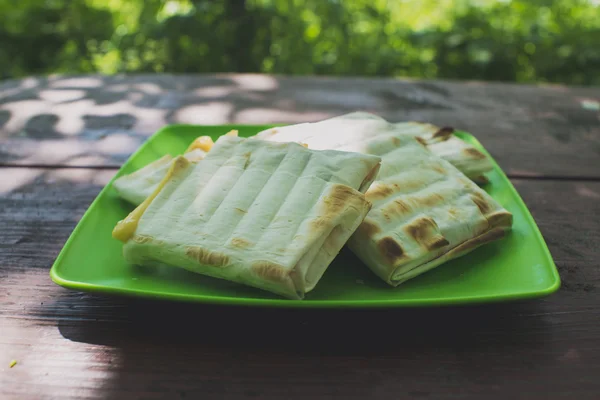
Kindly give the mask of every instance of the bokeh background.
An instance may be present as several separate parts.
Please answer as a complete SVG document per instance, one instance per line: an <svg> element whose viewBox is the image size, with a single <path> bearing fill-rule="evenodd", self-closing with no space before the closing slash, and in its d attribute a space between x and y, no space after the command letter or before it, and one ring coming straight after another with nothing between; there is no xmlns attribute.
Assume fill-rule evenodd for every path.
<svg viewBox="0 0 600 400"><path fill-rule="evenodd" d="M419 1L341 0L0 0L0 79L59 73L104 73L162 72L177 73L251 72L299 75L378 76L393 76L523 82L556 82L581 85L600 84L600 0L548 0L514 1L423 0Z"/></svg>

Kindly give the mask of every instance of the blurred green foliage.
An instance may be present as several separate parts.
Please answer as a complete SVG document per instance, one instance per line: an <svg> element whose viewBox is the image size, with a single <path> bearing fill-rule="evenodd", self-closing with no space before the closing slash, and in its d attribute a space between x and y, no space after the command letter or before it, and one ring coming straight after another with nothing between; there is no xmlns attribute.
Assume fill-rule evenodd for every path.
<svg viewBox="0 0 600 400"><path fill-rule="evenodd" d="M177 73L240 72L380 76L397 76L537 82L544 81L577 84L600 84L600 0L533 0L527 1L419 0L194 0L0 0L0 78L10 78L33 74L64 73L170 72Z"/></svg>

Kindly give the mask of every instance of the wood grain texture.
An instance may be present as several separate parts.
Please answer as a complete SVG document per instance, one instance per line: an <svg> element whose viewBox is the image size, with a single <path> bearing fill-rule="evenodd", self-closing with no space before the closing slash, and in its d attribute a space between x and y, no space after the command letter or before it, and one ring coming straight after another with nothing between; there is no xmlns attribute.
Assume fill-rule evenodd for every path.
<svg viewBox="0 0 600 400"><path fill-rule="evenodd" d="M299 77L278 77L263 75L162 75L106 76L31 78L0 83L0 165L81 166L119 166L150 135L165 124L176 123L209 124L240 123L259 124L313 121L357 110L374 112L392 121L415 120L450 126L469 131L476 135L509 175L516 177L531 176L600 178L600 112L583 108L581 100L600 100L600 88L583 88L559 86L534 86L473 82L417 81L396 79Z"/></svg>
<svg viewBox="0 0 600 400"><path fill-rule="evenodd" d="M563 288L553 296L537 301L489 306L367 311L277 310L219 307L98 296L68 291L53 284L48 277L49 268L83 212L115 171L82 169L28 168L0 168L0 203L0 279L3 289L0 299L0 394L6 399L102 399L219 398L248 399L314 398L353 399L425 398L492 399L520 398L595 399L600 389L600 323L600 269L597 244L600 240L600 182L585 182L513 180L545 236L563 279ZM7 368L11 358L19 362L14 368Z"/></svg>

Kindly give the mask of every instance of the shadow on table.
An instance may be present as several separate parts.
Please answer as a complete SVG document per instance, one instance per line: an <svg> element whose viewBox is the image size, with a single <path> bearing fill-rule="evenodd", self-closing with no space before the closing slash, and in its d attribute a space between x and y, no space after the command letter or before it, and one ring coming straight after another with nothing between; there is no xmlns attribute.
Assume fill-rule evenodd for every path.
<svg viewBox="0 0 600 400"><path fill-rule="evenodd" d="M375 395L382 384L403 385L417 394L429 395L426 385L443 378L450 391L460 391L460 386L470 383L491 384L495 382L494 371L502 370L504 378L509 379L515 365L532 370L547 362L548 354L540 349L547 346L547 320L536 315L537 303L520 303L474 307L372 310L284 310L241 308L134 300L127 300L106 320L86 321L60 320L59 331L69 340L114 348L117 355L112 364L113 378L102 387L106 397L130 391L164 393L172 395L229 393L244 389L250 392L241 395L260 395L267 388L274 398L282 398L294 386L293 397L314 394L316 386L322 385L322 390L337 388L351 397ZM529 358L522 359L520 354L525 348Z"/></svg>

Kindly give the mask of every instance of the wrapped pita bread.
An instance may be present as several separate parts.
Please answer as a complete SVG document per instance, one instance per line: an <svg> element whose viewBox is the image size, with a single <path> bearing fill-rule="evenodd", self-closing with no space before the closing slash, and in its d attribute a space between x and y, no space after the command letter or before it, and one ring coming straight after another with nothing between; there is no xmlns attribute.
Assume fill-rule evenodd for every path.
<svg viewBox="0 0 600 400"><path fill-rule="evenodd" d="M323 135L338 141L338 145L344 144L338 140L346 137L353 136L352 132L358 130L363 137L372 132L385 132L386 127L396 134L402 133L416 137L421 141L435 154L451 163L468 177L478 183L488 182L484 174L492 170L492 165L487 156L471 145L456 136L453 128L447 127L441 128L430 124L414 122L389 123L382 118L373 114L362 112L355 112L313 123L305 123L268 129L259 133L254 137L266 140L283 141L296 141L306 143L310 140L313 144L318 141L330 143L328 138L318 138ZM336 147L326 147L332 149Z"/></svg>
<svg viewBox="0 0 600 400"><path fill-rule="evenodd" d="M143 265L164 264L184 268L191 271L256 287L294 299L300 299L316 285L330 263L362 221L371 207L364 194L378 173L381 159L377 156L337 151L314 151L295 143L279 143L222 136L201 163L189 163L185 157L177 157L155 191L125 219L114 228L113 237L123 241L124 258L130 263Z"/></svg>
<svg viewBox="0 0 600 400"><path fill-rule="evenodd" d="M322 124L317 132L314 128L315 124L306 124L268 136L258 135L269 140L282 141L299 138L311 148L323 149L328 148L378 155L382 158L382 164L378 177L365 195L372 204L372 209L356 232L349 240L348 246L368 267L389 284L395 286L419 275L447 261L467 253L485 243L501 238L512 226L512 215L450 163L432 153L420 137L406 134L406 130L402 127L367 119L342 119L330 124Z"/></svg>

